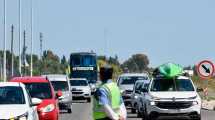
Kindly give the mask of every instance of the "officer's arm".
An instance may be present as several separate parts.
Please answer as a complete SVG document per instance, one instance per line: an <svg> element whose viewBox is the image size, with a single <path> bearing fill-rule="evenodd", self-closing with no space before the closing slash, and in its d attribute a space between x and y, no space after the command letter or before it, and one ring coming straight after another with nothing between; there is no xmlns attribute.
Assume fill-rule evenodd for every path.
<svg viewBox="0 0 215 120"><path fill-rule="evenodd" d="M108 102L110 102L108 97L108 93L103 89L100 89L99 104L103 106L104 108L104 110L107 116L111 119L115 120L119 120L119 118L118 114L115 113L109 104L111 104Z"/></svg>
<svg viewBox="0 0 215 120"><path fill-rule="evenodd" d="M115 120L119 120L119 118L118 114L115 113L110 106L111 105L106 105L108 104L104 105L104 109L106 114L110 119Z"/></svg>
<svg viewBox="0 0 215 120"><path fill-rule="evenodd" d="M122 120L126 120L127 116L127 113L126 108L123 102L120 106L120 117L124 119Z"/></svg>

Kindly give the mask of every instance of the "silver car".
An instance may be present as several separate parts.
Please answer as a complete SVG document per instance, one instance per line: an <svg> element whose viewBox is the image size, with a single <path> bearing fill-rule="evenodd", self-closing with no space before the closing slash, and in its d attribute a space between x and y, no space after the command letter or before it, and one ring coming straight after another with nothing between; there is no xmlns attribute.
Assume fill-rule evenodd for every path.
<svg viewBox="0 0 215 120"><path fill-rule="evenodd" d="M59 98L59 106L60 110L67 110L68 113L71 113L72 111L72 94L71 89L68 78L66 75L46 75L54 88L55 92L60 91L62 91L63 95Z"/></svg>
<svg viewBox="0 0 215 120"><path fill-rule="evenodd" d="M132 113L136 113L136 111L138 108L138 102L141 96L141 94L142 90L141 92L142 87L146 84L149 84L150 80L139 80L137 81L136 81L134 86L132 95L131 96L131 111Z"/></svg>
<svg viewBox="0 0 215 120"><path fill-rule="evenodd" d="M122 97L126 106L127 107L131 107L131 95L132 95L135 82L139 80L149 80L148 74L146 73L128 73L120 75L117 81L117 83L121 91L122 95Z"/></svg>

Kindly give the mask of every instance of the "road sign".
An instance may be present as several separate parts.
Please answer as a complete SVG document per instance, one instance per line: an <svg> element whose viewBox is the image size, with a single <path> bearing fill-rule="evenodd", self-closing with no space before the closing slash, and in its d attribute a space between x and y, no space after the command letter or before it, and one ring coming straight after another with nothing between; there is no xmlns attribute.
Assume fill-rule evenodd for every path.
<svg viewBox="0 0 215 120"><path fill-rule="evenodd" d="M212 77L215 70L214 67L214 65L211 61L207 60L203 60L205 61L201 61L198 65L197 68L197 72L199 76L200 77L204 79L210 79Z"/></svg>

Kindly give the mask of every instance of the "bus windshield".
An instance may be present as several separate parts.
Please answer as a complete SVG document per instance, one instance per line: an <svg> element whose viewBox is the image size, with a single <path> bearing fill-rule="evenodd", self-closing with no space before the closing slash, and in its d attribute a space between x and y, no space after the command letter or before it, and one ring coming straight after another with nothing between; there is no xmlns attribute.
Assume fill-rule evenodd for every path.
<svg viewBox="0 0 215 120"><path fill-rule="evenodd" d="M71 65L74 66L95 66L96 64L96 57L92 55L72 55L71 58Z"/></svg>

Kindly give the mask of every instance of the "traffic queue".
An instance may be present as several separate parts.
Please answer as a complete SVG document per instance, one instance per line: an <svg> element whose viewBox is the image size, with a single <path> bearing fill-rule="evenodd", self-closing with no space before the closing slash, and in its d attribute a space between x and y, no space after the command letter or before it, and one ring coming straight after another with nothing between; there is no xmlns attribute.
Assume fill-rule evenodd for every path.
<svg viewBox="0 0 215 120"><path fill-rule="evenodd" d="M141 73L127 73L120 75L116 81L116 84L119 88L120 94L118 94L118 88L112 82L108 83L108 78L106 84L114 85L107 88L104 86L100 86L103 94L114 94L122 97L122 102L119 98L120 103L125 103L120 105L116 104L120 110L122 105L131 110L132 113L137 113L137 117L142 118L145 120L150 120L176 118L180 117L181 118L196 120L201 120L201 99L198 93L201 89L197 89L192 81L190 76L186 73L180 65L172 63L168 63L160 66L154 70L151 76L147 72ZM0 83L0 119L3 120L59 120L60 110L65 110L69 113L72 113L72 103L74 99L83 99L91 103L91 96L94 91L94 98L101 97L98 100L98 107L100 102L104 102L100 94L96 97L98 91L95 91L95 86L89 84L87 78L74 78L70 79L65 75L42 75L44 76L32 77L14 77L8 82ZM94 118L98 118L101 117L98 111L94 111ZM114 116L102 114L103 117L114 118ZM111 96L111 102L114 102L115 98ZM103 89L112 90L106 93ZM125 112L123 116L126 116Z"/></svg>
<svg viewBox="0 0 215 120"><path fill-rule="evenodd" d="M92 89L88 82L85 78L74 79L70 79L65 75L56 75L47 75L28 77L16 77L12 78L9 82L4 82L0 83L0 119L3 120L59 120L60 109L72 114L72 103L75 98L87 100L87 102L91 102L91 89Z"/></svg>
<svg viewBox="0 0 215 120"><path fill-rule="evenodd" d="M153 71L152 77L149 78L147 74L132 74L130 73L121 75L118 80L118 84L121 89L122 96L126 105L129 110L130 108L132 113L137 113L137 117L142 118L145 120L168 119L174 118L197 120L201 120L201 99L198 93L203 90L199 88L196 88L191 78L187 73L183 71L183 69L180 65L172 63L168 63L160 66Z"/></svg>

